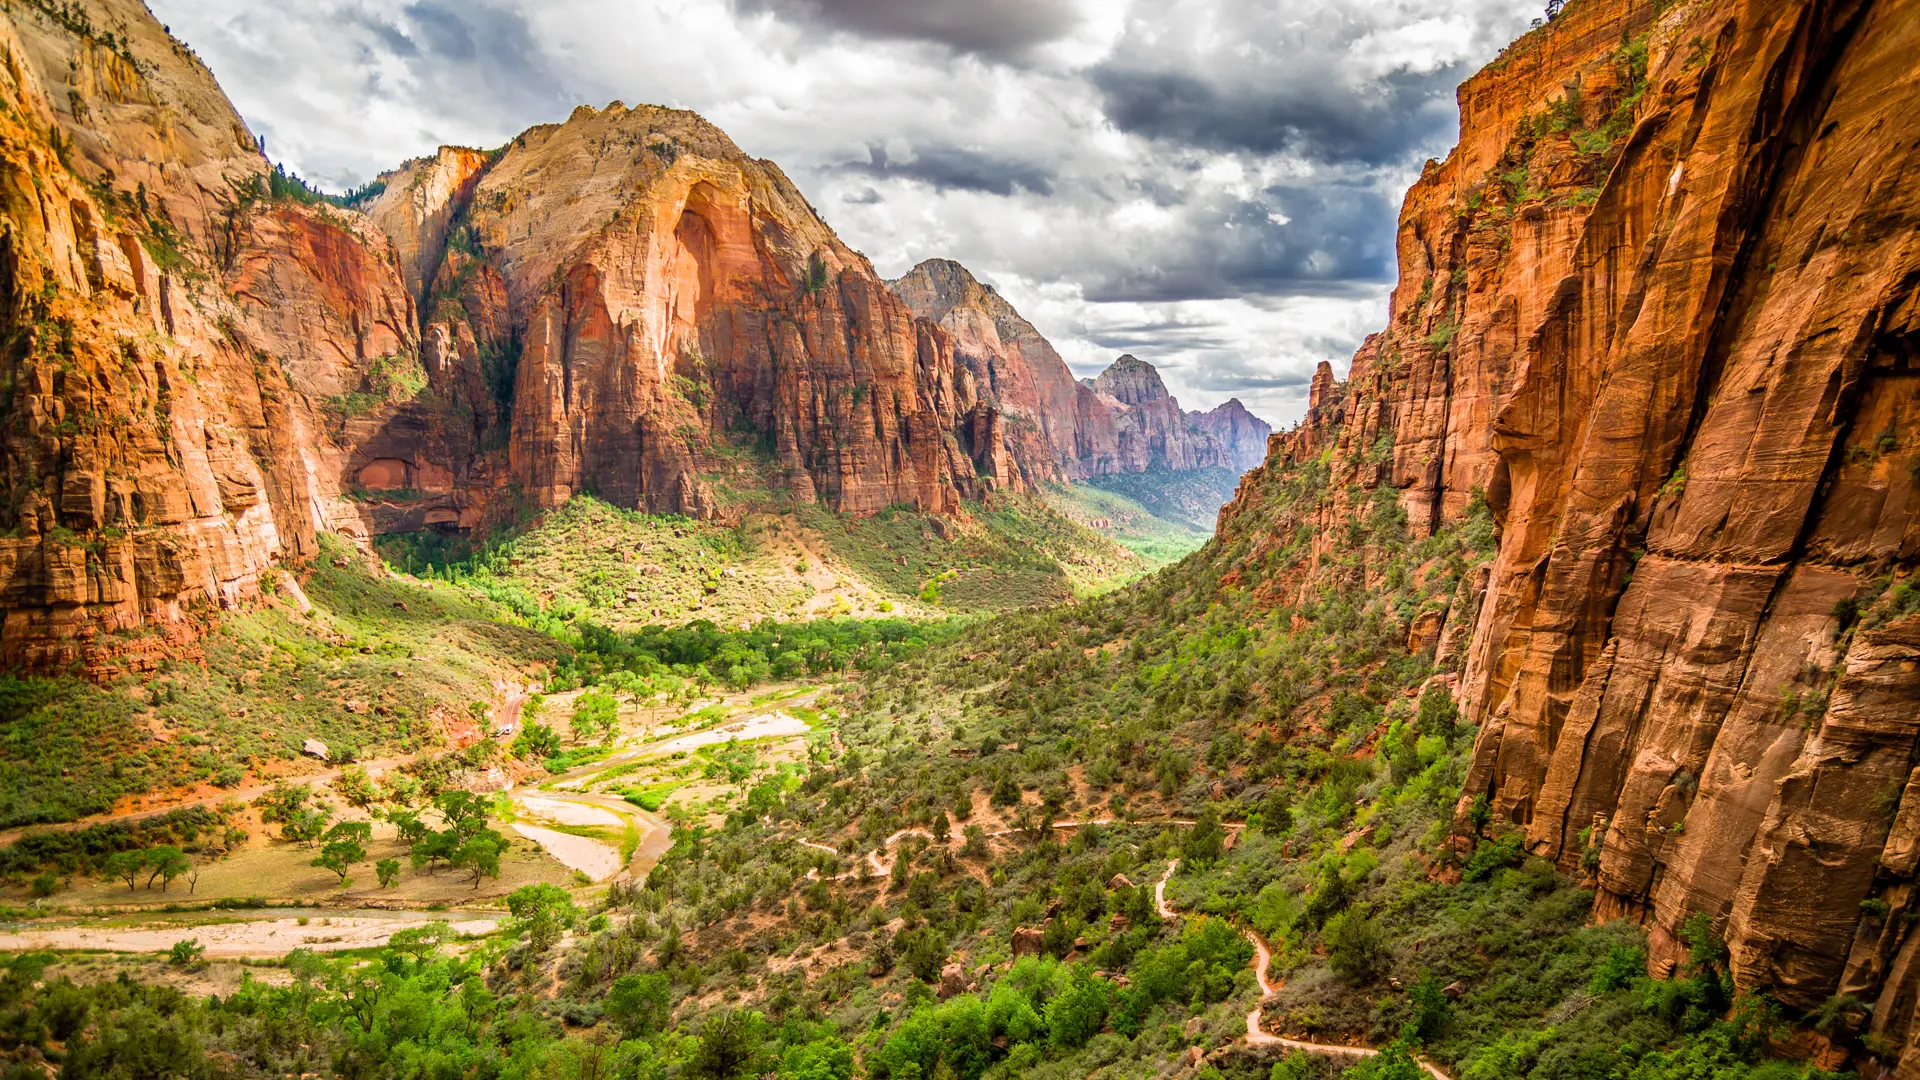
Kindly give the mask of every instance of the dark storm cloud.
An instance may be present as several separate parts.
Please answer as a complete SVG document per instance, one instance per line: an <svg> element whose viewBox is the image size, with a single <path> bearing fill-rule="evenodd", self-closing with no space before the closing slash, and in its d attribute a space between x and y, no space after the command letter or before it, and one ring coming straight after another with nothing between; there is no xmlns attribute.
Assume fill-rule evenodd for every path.
<svg viewBox="0 0 1920 1080"><path fill-rule="evenodd" d="M736 9L751 13L769 12L790 22L872 38L928 41L957 51L999 58L1017 57L1034 46L1056 39L1073 29L1080 20L1070 0L794 0L734 0Z"/></svg>
<svg viewBox="0 0 1920 1080"><path fill-rule="evenodd" d="M1148 260L1090 267L1084 281L1087 299L1096 303L1119 301L1152 302L1230 298L1271 294L1340 294L1390 279L1393 267L1395 207L1371 187L1323 186L1268 188L1265 200L1186 208L1186 227L1154 247Z"/></svg>
<svg viewBox="0 0 1920 1080"><path fill-rule="evenodd" d="M882 179L901 178L925 183L941 191L970 191L1009 197L1020 191L1048 197L1054 193L1054 174L1044 166L953 146L916 146L911 159L903 161L894 160L883 146L876 144L869 147L869 161L862 163L851 163L841 167L844 172Z"/></svg>
<svg viewBox="0 0 1920 1080"><path fill-rule="evenodd" d="M1465 73L1458 64L1421 74L1396 72L1353 86L1331 71L1311 71L1244 86L1221 84L1196 73L1105 64L1092 69L1091 78L1101 92L1107 117L1122 130L1160 140L1222 152L1289 153L1324 163L1390 164L1422 152L1451 133L1455 117L1451 93Z"/></svg>

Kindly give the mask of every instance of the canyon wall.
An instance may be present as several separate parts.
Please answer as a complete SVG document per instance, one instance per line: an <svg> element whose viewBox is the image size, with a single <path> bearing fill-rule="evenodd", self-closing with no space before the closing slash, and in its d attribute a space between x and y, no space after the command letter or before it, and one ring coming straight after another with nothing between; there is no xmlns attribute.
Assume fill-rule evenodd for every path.
<svg viewBox="0 0 1920 1080"><path fill-rule="evenodd" d="M399 167L349 206L274 171L204 65L134 0L25 0L0 13L0 346L7 395L0 402L0 665L106 675L190 645L197 612L244 603L285 559L312 556L321 530L352 535L475 527L588 491L629 507L723 519L769 487L855 514L898 505L956 513L966 499L1059 476L1051 398L1013 396L1027 411L1008 417L940 324L916 316L861 256L841 243L775 165L747 157L720 131L689 112L614 104L529 130L495 153L451 148ZM1083 393L1061 367L1069 418Z"/></svg>
<svg viewBox="0 0 1920 1080"><path fill-rule="evenodd" d="M345 446L327 403L359 392L375 357L397 373L417 364L413 306L384 235L360 218L269 198L268 170L255 142L193 54L167 36L136 0L105 0L80 6L14 5L0 20L0 366L5 379L0 418L0 662L45 671L141 665L176 650L188 611L236 605L258 590L275 560L312 553L317 529L353 527L355 514L340 497Z"/></svg>
<svg viewBox="0 0 1920 1080"><path fill-rule="evenodd" d="M1738 984L1805 1011L1846 994L1867 1005L1844 1020L1885 1069L1920 1074L1920 936L1912 932L1920 808L1920 591L1920 256L1920 83L1911 58L1920 38L1917 0L1697 0L1675 4L1577 0L1461 87L1461 143L1444 162L1430 162L1404 204L1389 327L1366 341L1344 383L1322 368L1305 423L1272 441L1275 467L1334 450L1333 531L1346 483L1393 485L1417 536L1463 519L1484 498L1499 528L1491 573L1461 585L1437 647L1465 709L1481 726L1459 820L1477 798L1534 853L1594 880L1597 916L1643 920L1661 974L1684 962L1683 923L1702 914L1727 938ZM1250 494L1223 514L1222 533L1257 530L1260 510Z"/></svg>
<svg viewBox="0 0 1920 1080"><path fill-rule="evenodd" d="M1121 357L1094 379L1077 380L1052 345L993 287L980 282L956 261L936 259L924 262L890 285L915 313L938 324L953 337L956 359L980 394L1001 413L1012 454L1029 484L1160 470L1178 472L1224 467L1239 474L1263 461L1271 428L1234 399L1207 413L1183 412L1153 366L1130 355Z"/></svg>

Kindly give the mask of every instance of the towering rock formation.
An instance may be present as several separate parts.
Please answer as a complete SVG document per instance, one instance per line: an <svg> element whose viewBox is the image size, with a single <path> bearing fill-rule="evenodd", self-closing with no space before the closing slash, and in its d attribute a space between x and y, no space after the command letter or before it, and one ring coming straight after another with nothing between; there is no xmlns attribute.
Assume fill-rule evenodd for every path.
<svg viewBox="0 0 1920 1080"><path fill-rule="evenodd" d="M1269 439L1273 430L1270 425L1252 414L1238 398L1232 398L1207 412L1187 412L1186 419L1188 426L1209 437L1220 447L1225 465L1235 473L1242 473L1259 465L1266 457Z"/></svg>
<svg viewBox="0 0 1920 1080"><path fill-rule="evenodd" d="M160 653L196 607L241 603L277 560L313 553L317 534L472 527L519 505L550 506L586 490L631 507L725 517L725 488L777 486L852 513L898 505L953 512L964 498L1058 474L1045 395L1011 423L937 324L917 317L821 220L775 165L746 157L719 131L689 112L615 105L528 131L494 155L452 148L400 168L349 208L273 172L205 67L135 0L23 1L0 15L0 346L9 392L0 406L0 664L103 672Z"/></svg>
<svg viewBox="0 0 1920 1080"><path fill-rule="evenodd" d="M435 156L408 162L377 179L380 190L359 206L392 240L404 279L423 311L431 308L429 288L434 282L458 216L466 210L474 186L493 159L490 155L466 148L443 147Z"/></svg>
<svg viewBox="0 0 1920 1080"><path fill-rule="evenodd" d="M1332 446L1336 491L1349 482L1392 484L1420 533L1457 521L1482 494L1499 523L1499 553L1489 578L1462 588L1439 646L1481 731L1467 788L1537 854L1597 878L1597 914L1645 920L1659 971L1682 960L1681 924L1703 914L1726 935L1737 982L1805 1010L1843 994L1873 1003L1870 1034L1898 1075L1920 1074L1920 934L1912 933L1920 810L1920 592L1920 262L1920 89L1911 56L1920 42L1920 1L1578 0L1461 87L1462 141L1445 162L1430 163L1404 204L1390 326L1363 346L1344 385L1317 377L1308 421L1274 443L1277 460L1302 460ZM1258 529L1257 506L1230 507L1222 531Z"/></svg>
<svg viewBox="0 0 1920 1080"><path fill-rule="evenodd" d="M956 384L950 339L914 318L859 255L840 243L775 165L747 158L718 130L691 113L615 104L600 113L582 106L566 124L536 127L514 140L476 185L464 225L472 253L449 252L499 280L518 356L512 399L511 473L529 496L546 506L588 489L625 504L711 517L721 508L705 477L727 469L722 457L737 433L764 450L796 493L854 512L898 504L952 511L962 496L1010 479L991 435L998 425L963 379Z"/></svg>
<svg viewBox="0 0 1920 1080"><path fill-rule="evenodd" d="M7 392L0 422L0 572L0 661L46 670L144 662L174 646L143 626L177 627L189 607L234 605L254 591L275 559L312 552L315 530L351 525L351 511L339 500L344 451L336 402L370 399L369 372L404 380L419 371L413 307L385 237L362 218L271 197L267 169L253 139L192 53L169 38L137 0L101 0L81 5L19 4L0 20L0 343Z"/></svg>
<svg viewBox="0 0 1920 1080"><path fill-rule="evenodd" d="M1125 354L1095 378L1084 382L1110 411L1115 435L1114 466L1102 472L1145 472L1155 468L1177 472L1205 469L1231 469L1236 475L1262 460L1271 427L1251 415L1236 398L1209 413L1183 412L1152 365Z"/></svg>
<svg viewBox="0 0 1920 1080"><path fill-rule="evenodd" d="M1113 442L1112 428L1087 389L1079 384L1053 346L990 285L982 284L957 262L937 258L920 264L889 285L914 313L938 324L952 336L956 361L975 392L1000 411L1006 439L1028 484L1085 478L1088 461Z"/></svg>
<svg viewBox="0 0 1920 1080"><path fill-rule="evenodd" d="M954 261L937 259L924 262L890 285L915 313L939 324L953 336L956 359L983 398L1004 416L1006 438L1027 481L1078 480L1157 469L1177 472L1219 467L1241 472L1263 460L1270 428L1234 400L1209 413L1183 413L1150 363L1125 355L1095 379L1077 381L1051 344L1001 295Z"/></svg>

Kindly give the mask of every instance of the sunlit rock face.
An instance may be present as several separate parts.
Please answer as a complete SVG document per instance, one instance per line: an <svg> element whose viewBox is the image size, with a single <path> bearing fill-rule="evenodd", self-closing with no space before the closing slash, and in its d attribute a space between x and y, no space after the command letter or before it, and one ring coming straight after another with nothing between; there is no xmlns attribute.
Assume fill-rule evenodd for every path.
<svg viewBox="0 0 1920 1080"><path fill-rule="evenodd" d="M143 663L192 638L196 611L241 604L260 591L276 561L312 555L322 529L358 537L428 528L465 529L588 491L625 506L725 518L724 488L774 488L856 514L898 505L954 513L967 497L1053 475L1051 452L1024 455L999 407L955 359L952 334L915 314L818 216L775 165L746 157L722 132L688 112L614 105L530 130L496 153L450 148L392 171L353 205L331 204L277 177L204 65L131 0L84 0L57 17L25 4L2 15L0 266L10 393L5 402L0 663L102 675Z"/></svg>
<svg viewBox="0 0 1920 1080"><path fill-rule="evenodd" d="M1920 617L1892 586L1911 580L1920 548L1920 186L1910 180L1920 142L1920 84L1911 75L1920 4L1699 3L1583 3L1520 41L1461 88L1462 139L1444 162L1431 162L1404 204L1390 324L1362 347L1345 382L1321 372L1305 423L1273 441L1277 462L1328 455L1335 482L1320 541L1330 552L1351 483L1397 487L1416 536L1459 520L1483 497L1499 524L1499 554L1489 577L1462 586L1435 644L1480 732L1461 812L1478 797L1536 853L1597 882L1597 915L1645 921L1661 973L1682 960L1681 925L1701 913L1726 935L1739 984L1804 1009L1845 993L1873 1003L1873 1032L1920 1072L1920 938L1909 932L1920 817ZM1251 495L1225 512L1223 533L1258 531L1263 510Z"/></svg>

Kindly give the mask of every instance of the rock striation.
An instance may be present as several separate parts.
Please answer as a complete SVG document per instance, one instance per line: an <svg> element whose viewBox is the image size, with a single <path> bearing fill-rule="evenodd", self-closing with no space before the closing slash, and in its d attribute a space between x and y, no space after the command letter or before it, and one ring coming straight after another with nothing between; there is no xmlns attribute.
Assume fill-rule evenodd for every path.
<svg viewBox="0 0 1920 1080"><path fill-rule="evenodd" d="M195 613L242 603L272 580L275 564L316 552L316 534L468 529L588 491L629 507L723 519L737 510L731 490L775 488L855 514L901 505L957 513L969 498L1071 476L1084 419L1108 420L1041 337L1007 308L1007 365L981 351L988 328L922 317L828 228L775 164L750 158L708 122L682 111L614 104L529 130L493 153L450 147L389 172L351 203L323 197L274 170L203 64L134 0L23 0L0 15L0 347L9 390L0 407L0 664L101 675L141 664L191 639Z"/></svg>
<svg viewBox="0 0 1920 1080"><path fill-rule="evenodd" d="M371 371L417 372L414 308L386 237L362 218L271 196L269 172L256 143L192 52L170 39L136 0L104 0L80 5L21 4L0 19L0 358L6 389L0 423L0 661L45 671L140 666L173 649L190 610L235 606L259 590L277 559L313 553L315 531L352 525L341 478L348 452L333 404L363 392Z"/></svg>
<svg viewBox="0 0 1920 1080"><path fill-rule="evenodd" d="M1463 520L1483 499L1497 522L1498 554L1488 576L1464 583L1434 642L1480 732L1461 810L1478 797L1536 854L1595 879L1597 917L1633 917L1649 926L1656 974L1683 961L1682 925L1702 915L1726 937L1737 983L1805 1011L1845 994L1871 1005L1861 1043L1888 1075L1920 1074L1920 934L1912 933L1920 809L1920 428L1920 105L1910 56L1920 41L1920 2L1575 2L1460 88L1461 142L1444 162L1430 162L1404 204L1389 326L1362 346L1345 381L1320 371L1304 423L1272 441L1273 460L1302 462L1331 450L1336 495L1322 532L1330 546L1347 484L1393 486L1417 535ZM1251 484L1223 516L1222 532L1258 531L1263 510Z"/></svg>

